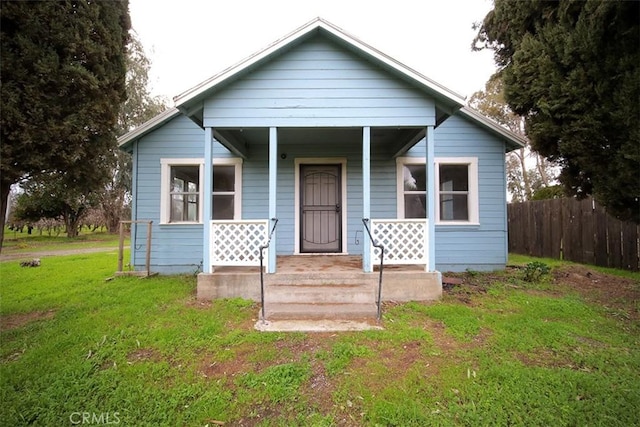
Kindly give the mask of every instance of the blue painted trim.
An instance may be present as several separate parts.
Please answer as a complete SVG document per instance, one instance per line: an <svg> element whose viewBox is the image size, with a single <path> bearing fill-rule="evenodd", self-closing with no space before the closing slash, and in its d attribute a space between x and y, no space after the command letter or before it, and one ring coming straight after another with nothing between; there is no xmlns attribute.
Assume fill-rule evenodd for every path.
<svg viewBox="0 0 640 427"><path fill-rule="evenodd" d="M269 221L269 230L273 225L273 218L277 218L277 180L278 158L278 148L277 127L270 127L269 132ZM268 260L267 273L276 273L276 264L277 230L273 236L273 243L270 248L268 254Z"/></svg>
<svg viewBox="0 0 640 427"><path fill-rule="evenodd" d="M436 189L437 184L435 181L436 172L435 174L435 149L434 126L427 126L426 131L426 158L427 194L427 207L428 229L428 240L427 244L428 250L428 260L427 271L435 271L435 252L436 248L435 241L435 202Z"/></svg>
<svg viewBox="0 0 640 427"><path fill-rule="evenodd" d="M202 188L203 194L203 216L202 220L203 226L203 273L212 273L210 253L210 240L211 228L210 223L212 216L212 212L213 208L212 204L213 170L212 153L213 149L213 128L205 128L204 137L204 180Z"/></svg>
<svg viewBox="0 0 640 427"><path fill-rule="evenodd" d="M370 205L371 201L370 182L371 177L370 160L371 155L370 150L370 127L363 127L363 140L362 145L363 149L362 156L362 171L363 193L363 218L370 218ZM366 232L363 236L363 268L364 272L373 272L370 252L370 240Z"/></svg>

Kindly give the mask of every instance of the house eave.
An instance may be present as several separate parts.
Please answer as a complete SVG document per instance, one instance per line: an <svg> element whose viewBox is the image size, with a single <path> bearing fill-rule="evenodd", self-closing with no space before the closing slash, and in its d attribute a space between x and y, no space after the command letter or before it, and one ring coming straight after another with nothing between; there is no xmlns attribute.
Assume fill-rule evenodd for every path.
<svg viewBox="0 0 640 427"><path fill-rule="evenodd" d="M509 130L470 107L464 106L459 110L459 114L470 119L492 134L505 141L506 145L506 153L517 149L524 148L527 144L527 139Z"/></svg>

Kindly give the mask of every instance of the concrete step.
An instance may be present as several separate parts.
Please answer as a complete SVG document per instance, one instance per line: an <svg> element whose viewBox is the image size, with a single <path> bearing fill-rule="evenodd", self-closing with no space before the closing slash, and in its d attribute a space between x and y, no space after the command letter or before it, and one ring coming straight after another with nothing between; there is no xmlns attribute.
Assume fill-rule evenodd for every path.
<svg viewBox="0 0 640 427"><path fill-rule="evenodd" d="M369 284L331 285L300 285L278 284L272 284L265 287L265 301L269 303L335 303L348 303L363 304L375 302L376 298L376 287Z"/></svg>
<svg viewBox="0 0 640 427"><path fill-rule="evenodd" d="M364 304L340 303L311 303L307 304L297 303L273 303L269 304L265 302L265 318L269 320L320 320L329 319L333 320L362 319L375 319L377 315L377 306L373 303Z"/></svg>

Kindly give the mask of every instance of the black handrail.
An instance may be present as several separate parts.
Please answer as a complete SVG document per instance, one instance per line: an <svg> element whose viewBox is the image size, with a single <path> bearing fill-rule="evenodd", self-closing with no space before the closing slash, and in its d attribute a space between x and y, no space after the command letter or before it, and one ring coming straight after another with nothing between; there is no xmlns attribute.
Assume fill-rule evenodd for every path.
<svg viewBox="0 0 640 427"><path fill-rule="evenodd" d="M268 237L267 242L259 247L260 253L259 257L260 263L260 275L261 297L261 315L263 321L265 318L264 289L264 275L263 260L264 256L263 254L263 250L268 248L270 244L273 234L276 228L278 222L278 218L272 218L273 226L270 232Z"/></svg>
<svg viewBox="0 0 640 427"><path fill-rule="evenodd" d="M381 250L380 258L379 279L378 287L377 306L377 320L380 321L381 319L381 296L382 282L384 254L384 246L375 241L373 237L369 228L368 224L370 220L369 218L362 218L362 221L373 246Z"/></svg>

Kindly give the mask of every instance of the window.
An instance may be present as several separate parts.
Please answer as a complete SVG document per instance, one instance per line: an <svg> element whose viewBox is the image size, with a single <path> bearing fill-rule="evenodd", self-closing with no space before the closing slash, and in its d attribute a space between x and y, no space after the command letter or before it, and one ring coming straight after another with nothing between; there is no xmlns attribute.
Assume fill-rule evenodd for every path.
<svg viewBox="0 0 640 427"><path fill-rule="evenodd" d="M213 206L213 219L234 219L235 213L234 201L235 197L235 165L215 165L213 169L213 192L212 196Z"/></svg>
<svg viewBox="0 0 640 427"><path fill-rule="evenodd" d="M202 159L161 159L161 224L202 223L204 194L204 165ZM234 158L215 158L213 162L212 191L211 199L213 207L212 214L213 219L241 219L241 173L242 159Z"/></svg>
<svg viewBox="0 0 640 427"><path fill-rule="evenodd" d="M460 164L439 164L439 217L440 221L469 221L469 192L468 165Z"/></svg>
<svg viewBox="0 0 640 427"><path fill-rule="evenodd" d="M199 222L199 211L200 169L199 165L183 165L185 166L170 165L170 222Z"/></svg>
<svg viewBox="0 0 640 427"><path fill-rule="evenodd" d="M436 158L435 178L437 183L436 190L435 211L438 224L464 225L479 224L478 202L477 158ZM397 163L398 187L398 218L426 218L426 181L425 158L398 158Z"/></svg>
<svg viewBox="0 0 640 427"><path fill-rule="evenodd" d="M424 164L405 164L403 167L403 190L404 218L426 218L426 170Z"/></svg>

